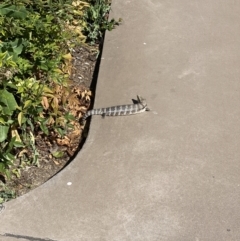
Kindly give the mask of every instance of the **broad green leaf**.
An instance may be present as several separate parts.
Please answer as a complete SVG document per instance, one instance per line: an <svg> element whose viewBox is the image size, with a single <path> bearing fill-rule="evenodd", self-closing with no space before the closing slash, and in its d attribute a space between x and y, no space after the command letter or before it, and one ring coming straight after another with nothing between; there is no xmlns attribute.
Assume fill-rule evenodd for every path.
<svg viewBox="0 0 240 241"><path fill-rule="evenodd" d="M59 158L63 157L64 153L63 151L55 151L57 152L53 152L52 154L55 158Z"/></svg>
<svg viewBox="0 0 240 241"><path fill-rule="evenodd" d="M64 131L60 128L56 128L57 131L60 135L62 138L64 135Z"/></svg>
<svg viewBox="0 0 240 241"><path fill-rule="evenodd" d="M5 60L5 58L7 55L7 51L3 53L0 53L0 63L4 58ZM1 43L0 45L1 47Z"/></svg>
<svg viewBox="0 0 240 241"><path fill-rule="evenodd" d="M44 84L43 91L44 93L48 93L53 94L53 91L45 85Z"/></svg>
<svg viewBox="0 0 240 241"><path fill-rule="evenodd" d="M0 123L5 124L5 122L4 118L0 117Z"/></svg>
<svg viewBox="0 0 240 241"><path fill-rule="evenodd" d="M6 168L6 164L5 166L4 162L0 162L0 173L5 174ZM0 158L0 160L1 160L1 159Z"/></svg>
<svg viewBox="0 0 240 241"><path fill-rule="evenodd" d="M10 82L9 82L5 85L12 88L16 90L19 88L14 84Z"/></svg>
<svg viewBox="0 0 240 241"><path fill-rule="evenodd" d="M15 5L5 4L1 4L0 7L0 15L7 16L7 17L11 17L21 19L27 18L26 17L28 13L25 8L26 7L19 7Z"/></svg>
<svg viewBox="0 0 240 241"><path fill-rule="evenodd" d="M13 41L9 43L12 47L14 53L18 55L21 54L24 46L23 43L23 39L19 38L16 38L15 41Z"/></svg>
<svg viewBox="0 0 240 241"><path fill-rule="evenodd" d="M14 155L13 157L12 154L9 152L11 152L14 145L15 140L16 142L17 136L12 136L11 140L10 141L4 154L7 158L7 155L9 157L8 160L10 160L10 161L14 159Z"/></svg>
<svg viewBox="0 0 240 241"><path fill-rule="evenodd" d="M14 161L15 159L15 158L11 153L7 153L4 155L6 159L10 161ZM12 163L11 162L11 164L12 164Z"/></svg>
<svg viewBox="0 0 240 241"><path fill-rule="evenodd" d="M32 101L30 100L26 100L28 101L25 101L24 105L24 109L31 105Z"/></svg>
<svg viewBox="0 0 240 241"><path fill-rule="evenodd" d="M48 135L49 133L47 126L44 124L46 123L40 122L40 126L41 130L45 133L44 134Z"/></svg>
<svg viewBox="0 0 240 241"><path fill-rule="evenodd" d="M3 111L4 114L8 115L12 115L12 114L15 109L16 111L17 105L16 101L12 93L9 92L5 89L1 90L0 91L0 102L4 103L5 106L2 107Z"/></svg>
<svg viewBox="0 0 240 241"><path fill-rule="evenodd" d="M62 73L64 72L62 70L55 68L57 69L54 69L55 72L63 74Z"/></svg>
<svg viewBox="0 0 240 241"><path fill-rule="evenodd" d="M23 143L18 141L16 141L13 143L14 147L19 147L17 148L21 147L24 147Z"/></svg>
<svg viewBox="0 0 240 241"><path fill-rule="evenodd" d="M5 174L8 180L11 178L11 174L9 170L7 168L5 171Z"/></svg>
<svg viewBox="0 0 240 241"><path fill-rule="evenodd" d="M9 126L6 126L0 125L0 142L2 142L7 139L7 135L9 130Z"/></svg>

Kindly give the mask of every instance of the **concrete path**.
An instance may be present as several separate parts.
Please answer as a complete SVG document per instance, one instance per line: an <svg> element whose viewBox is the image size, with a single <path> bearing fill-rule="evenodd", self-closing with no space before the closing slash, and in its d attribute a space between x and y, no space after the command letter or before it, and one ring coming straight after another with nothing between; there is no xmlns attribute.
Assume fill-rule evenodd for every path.
<svg viewBox="0 0 240 241"><path fill-rule="evenodd" d="M65 170L42 186L23 196L6 204L6 208L0 215L0 228L1 240L17 240L94 241L123 241L127 240L140 241L240 241L240 51L240 2L232 0L200 0L165 1L155 0L113 0L113 17L123 17L123 24L115 30L107 33L104 48L97 89L95 107L101 107L127 103L138 94L147 98L151 111L139 115L126 117L110 117L103 120L98 116L93 117L88 139L83 149L76 158Z"/></svg>

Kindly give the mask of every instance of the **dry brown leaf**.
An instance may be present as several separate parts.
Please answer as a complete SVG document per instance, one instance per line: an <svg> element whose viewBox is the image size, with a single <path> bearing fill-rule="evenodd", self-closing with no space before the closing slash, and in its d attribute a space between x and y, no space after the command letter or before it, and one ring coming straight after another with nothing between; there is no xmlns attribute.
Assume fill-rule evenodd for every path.
<svg viewBox="0 0 240 241"><path fill-rule="evenodd" d="M52 159L55 164L55 165L59 165L60 163L57 161L53 159Z"/></svg>
<svg viewBox="0 0 240 241"><path fill-rule="evenodd" d="M63 146L70 146L70 138L69 140L66 136L64 139L57 138L57 140L56 140L58 145Z"/></svg>
<svg viewBox="0 0 240 241"><path fill-rule="evenodd" d="M81 106L79 109L80 111L85 112L87 111L87 108L85 106Z"/></svg>
<svg viewBox="0 0 240 241"><path fill-rule="evenodd" d="M85 98L86 101L90 101L90 98L87 94Z"/></svg>
<svg viewBox="0 0 240 241"><path fill-rule="evenodd" d="M44 109L46 110L50 107L49 106L48 100L46 96L43 96L42 99L41 103Z"/></svg>
<svg viewBox="0 0 240 241"><path fill-rule="evenodd" d="M20 151L17 156L20 157L21 157L26 153L28 153L27 149L24 149Z"/></svg>
<svg viewBox="0 0 240 241"><path fill-rule="evenodd" d="M71 109L77 108L75 107L79 105L79 101L76 94L74 93L70 95L68 99L68 107Z"/></svg>
<svg viewBox="0 0 240 241"><path fill-rule="evenodd" d="M69 155L69 156L73 156L74 154L74 152L68 149L67 152Z"/></svg>
<svg viewBox="0 0 240 241"><path fill-rule="evenodd" d="M54 97L52 101L51 105L54 110L57 110L59 106L59 103L58 98Z"/></svg>
<svg viewBox="0 0 240 241"><path fill-rule="evenodd" d="M77 117L77 113L79 113L77 111L72 109L71 111L70 109L70 114L71 114L75 117Z"/></svg>
<svg viewBox="0 0 240 241"><path fill-rule="evenodd" d="M82 99L84 98L86 93L84 92L86 91L82 92L80 96L81 96L81 100Z"/></svg>
<svg viewBox="0 0 240 241"><path fill-rule="evenodd" d="M53 117L51 115L48 120L48 125L51 125L55 123L55 121Z"/></svg>
<svg viewBox="0 0 240 241"><path fill-rule="evenodd" d="M16 137L16 141L20 142L21 144L22 142L22 141L17 130L17 129L12 127L11 129L11 133L12 137Z"/></svg>
<svg viewBox="0 0 240 241"><path fill-rule="evenodd" d="M68 136L72 143L73 140L74 142L76 138L80 136L81 131L79 130L75 130L68 135Z"/></svg>

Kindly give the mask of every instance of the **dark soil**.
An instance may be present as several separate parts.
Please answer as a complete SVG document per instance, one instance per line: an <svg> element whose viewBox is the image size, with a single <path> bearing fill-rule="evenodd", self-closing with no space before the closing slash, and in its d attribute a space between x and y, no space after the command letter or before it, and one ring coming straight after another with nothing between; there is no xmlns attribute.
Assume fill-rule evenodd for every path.
<svg viewBox="0 0 240 241"><path fill-rule="evenodd" d="M40 131L35 138L36 149L39 154L38 161L38 165L31 165L26 162L23 163L19 161L14 168L19 171L15 172L10 181L6 180L0 180L0 184L3 183L0 186L0 191L7 190L15 193L16 197L22 195L39 186L51 178L68 164L80 150L84 142L86 135L86 127L80 126L79 120L89 107L91 105L92 93L90 89L94 88L96 74L98 70L97 62L98 46L91 47L87 46L80 46L82 47L77 47L72 50L72 58L70 71L71 75L71 80L69 84L70 88L70 92L68 100L68 111L75 116L76 120L72 123L74 127L73 130L69 131L64 138L54 138L50 135L46 137ZM61 157L55 158L59 152Z"/></svg>

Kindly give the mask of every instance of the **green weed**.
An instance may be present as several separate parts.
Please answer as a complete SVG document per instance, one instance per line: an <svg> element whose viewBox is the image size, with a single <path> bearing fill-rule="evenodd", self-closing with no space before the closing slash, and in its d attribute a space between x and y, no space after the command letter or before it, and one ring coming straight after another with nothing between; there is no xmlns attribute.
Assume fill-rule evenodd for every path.
<svg viewBox="0 0 240 241"><path fill-rule="evenodd" d="M10 200L14 198L16 198L16 193L12 190L11 190L3 185L1 185L0 198L0 204L1 204Z"/></svg>
<svg viewBox="0 0 240 241"><path fill-rule="evenodd" d="M105 31L107 30L111 31L117 24L118 26L121 21L121 19L120 18L117 22L115 19L108 20L108 16L110 9L110 5L108 0L90 0L88 1L90 5L86 10L85 14L84 15L84 19L86 23L86 25L84 29L84 33L87 37L87 39L92 44L98 41L102 38Z"/></svg>

